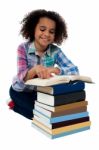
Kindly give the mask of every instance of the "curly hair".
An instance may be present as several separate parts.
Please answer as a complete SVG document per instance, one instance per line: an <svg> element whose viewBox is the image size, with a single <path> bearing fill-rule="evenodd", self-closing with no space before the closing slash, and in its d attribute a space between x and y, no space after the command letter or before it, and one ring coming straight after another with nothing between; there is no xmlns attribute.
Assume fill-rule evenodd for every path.
<svg viewBox="0 0 99 150"><path fill-rule="evenodd" d="M67 27L65 22L63 18L57 13L53 11L47 11L43 9L37 9L39 10L35 10L29 13L25 16L21 22L22 26L20 32L24 38L29 40L29 42L35 41L34 40L34 38L35 28L38 23L40 18L46 17L54 21L55 21L56 25L55 34L54 44L55 43L59 45L68 37L67 32Z"/></svg>

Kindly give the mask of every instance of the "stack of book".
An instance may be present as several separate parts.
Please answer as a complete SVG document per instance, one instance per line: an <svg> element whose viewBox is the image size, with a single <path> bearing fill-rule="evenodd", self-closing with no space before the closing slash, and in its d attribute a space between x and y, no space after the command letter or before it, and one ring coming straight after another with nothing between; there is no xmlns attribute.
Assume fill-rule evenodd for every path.
<svg viewBox="0 0 99 150"><path fill-rule="evenodd" d="M49 79L35 79L32 80L27 82L26 84L31 84L35 85L35 80L36 80L37 90L37 99L35 102L34 110L33 111L34 117L32 121L32 126L39 130L50 138L52 139L56 138L61 137L75 133L76 133L90 129L91 122L90 119L89 114L87 110L88 102L86 99L85 82L92 82L90 78L80 78L79 81L77 76L77 79L72 78L72 81L71 79L67 81L66 79L64 83L62 78L62 80L55 80L55 78L49 82ZM37 81L39 80L40 82Z"/></svg>

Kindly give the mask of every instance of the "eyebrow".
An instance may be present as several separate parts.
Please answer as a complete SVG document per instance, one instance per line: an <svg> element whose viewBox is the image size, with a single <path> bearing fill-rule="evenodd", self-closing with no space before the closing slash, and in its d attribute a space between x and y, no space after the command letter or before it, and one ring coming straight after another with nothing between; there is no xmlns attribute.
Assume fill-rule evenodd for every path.
<svg viewBox="0 0 99 150"><path fill-rule="evenodd" d="M40 28L46 28L46 26L41 25ZM50 30L55 30L55 28L51 28Z"/></svg>

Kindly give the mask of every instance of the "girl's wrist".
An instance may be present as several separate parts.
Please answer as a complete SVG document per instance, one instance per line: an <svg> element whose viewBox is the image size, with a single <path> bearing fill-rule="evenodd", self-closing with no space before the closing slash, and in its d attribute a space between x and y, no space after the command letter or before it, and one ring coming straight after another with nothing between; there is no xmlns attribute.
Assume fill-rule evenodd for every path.
<svg viewBox="0 0 99 150"><path fill-rule="evenodd" d="M56 74L60 74L60 69L57 67L55 67L55 70Z"/></svg>
<svg viewBox="0 0 99 150"><path fill-rule="evenodd" d="M35 78L36 74L35 69L31 68L33 69L30 69L27 73L25 78L23 79L26 81L30 79Z"/></svg>

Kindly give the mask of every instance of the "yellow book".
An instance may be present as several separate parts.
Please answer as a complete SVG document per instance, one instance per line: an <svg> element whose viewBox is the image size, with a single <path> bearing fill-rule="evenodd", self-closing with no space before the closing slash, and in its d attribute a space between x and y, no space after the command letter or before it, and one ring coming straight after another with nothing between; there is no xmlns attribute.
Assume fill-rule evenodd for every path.
<svg viewBox="0 0 99 150"><path fill-rule="evenodd" d="M91 125L91 121L88 121L84 122L71 125L58 128L54 129L51 129L47 127L43 124L39 122L35 119L32 120L32 124L33 124L37 126L42 129L48 133L53 135L60 134L61 133L70 131L82 128L86 127Z"/></svg>

